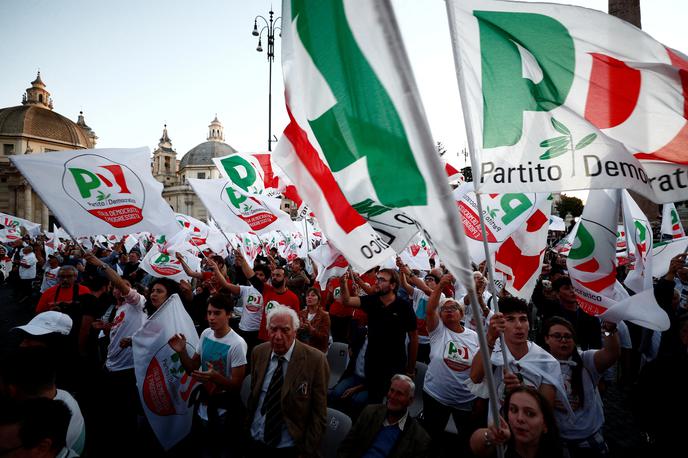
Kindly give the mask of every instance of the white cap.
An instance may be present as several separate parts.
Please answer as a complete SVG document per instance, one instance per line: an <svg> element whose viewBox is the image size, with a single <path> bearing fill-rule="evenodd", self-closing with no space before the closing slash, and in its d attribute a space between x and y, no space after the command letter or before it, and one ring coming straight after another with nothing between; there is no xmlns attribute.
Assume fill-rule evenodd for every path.
<svg viewBox="0 0 688 458"><path fill-rule="evenodd" d="M43 335L51 333L59 333L67 336L70 333L73 323L72 319L67 315L63 313L54 311L47 311L37 315L26 325L16 327L15 329L20 329L32 335Z"/></svg>

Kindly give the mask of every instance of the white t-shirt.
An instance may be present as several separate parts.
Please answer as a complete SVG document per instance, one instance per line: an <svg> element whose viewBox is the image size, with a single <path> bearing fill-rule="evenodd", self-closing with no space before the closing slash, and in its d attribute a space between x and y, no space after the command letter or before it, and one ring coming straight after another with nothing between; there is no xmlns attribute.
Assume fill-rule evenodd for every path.
<svg viewBox="0 0 688 458"><path fill-rule="evenodd" d="M232 330L224 336L220 338L215 337L213 329L207 328L202 333L200 337L199 350L196 354L200 355L201 365L200 369L204 371L208 371L208 362L212 363L214 369L222 374L226 377L231 379L232 372L232 368L242 366L247 364L246 354L247 352L247 345L242 337ZM202 418L208 421L207 407L204 403L199 406L198 414ZM205 388L209 393L213 393L216 388L213 383L206 383ZM225 413L223 409L220 409L219 414Z"/></svg>
<svg viewBox="0 0 688 458"><path fill-rule="evenodd" d="M594 364L594 355L599 350L589 350L581 353L584 368L582 372L582 381L584 396L584 402L581 407L579 397L572 394L571 382L572 368L569 360L560 362L564 385L573 414L569 415L568 411L561 405L560 395L558 392L555 403L556 407L554 411L561 437L570 440L580 440L589 437L601 429L604 423L603 404L597 386L601 376L597 371Z"/></svg>
<svg viewBox="0 0 688 458"><path fill-rule="evenodd" d="M51 268L47 265L44 271L43 280L41 285L40 292L42 293L49 288L56 285L58 281L57 275L61 267Z"/></svg>
<svg viewBox="0 0 688 458"><path fill-rule="evenodd" d="M446 327L442 321L438 319L438 326L430 332L431 358L424 382L424 391L443 404L456 408L461 408L465 404L477 398L466 388L465 381L469 376L473 359L479 350L479 341L477 333L467 328L461 333L455 332Z"/></svg>
<svg viewBox="0 0 688 458"><path fill-rule="evenodd" d="M110 341L106 363L106 368L111 371L117 371L134 368L133 351L132 346L124 348L120 348L120 341L126 337L130 337L143 325L147 318L144 308L145 304L145 298L136 292L134 289L130 289L124 303L117 308L112 327L110 331Z"/></svg>
<svg viewBox="0 0 688 458"><path fill-rule="evenodd" d="M68 428L66 439L66 446L79 455L82 455L85 447L85 422L77 401L66 391L58 389L54 399L62 401L66 404L72 414Z"/></svg>
<svg viewBox="0 0 688 458"><path fill-rule="evenodd" d="M243 331L250 332L259 330L264 302L262 294L252 286L243 286L240 287L240 294L243 306L239 327Z"/></svg>
<svg viewBox="0 0 688 458"><path fill-rule="evenodd" d="M32 252L28 254L22 254L21 259L21 263L28 264L28 267L25 267L20 264L18 271L20 279L34 279L36 276L36 269L37 259L34 253Z"/></svg>

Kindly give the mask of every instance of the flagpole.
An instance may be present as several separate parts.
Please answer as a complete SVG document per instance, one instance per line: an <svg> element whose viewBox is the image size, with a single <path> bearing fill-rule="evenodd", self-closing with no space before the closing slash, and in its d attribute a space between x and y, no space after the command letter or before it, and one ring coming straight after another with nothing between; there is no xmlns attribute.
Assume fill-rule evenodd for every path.
<svg viewBox="0 0 688 458"><path fill-rule="evenodd" d="M450 1L446 1L446 5L456 73L462 107L467 111L469 106L466 99L467 89L463 73L460 66L461 58L459 50L458 35L456 29L456 17ZM490 398L492 406L492 414L496 425L499 425L499 418L498 399L493 377L490 354L487 347L487 340L482 324L483 319L477 319L476 323L481 347L480 349L485 369L485 377L488 384ZM476 185L480 184L479 168L475 155L476 143L473 133L470 113L464 113L464 118L471 161L473 180ZM477 301L477 296L474 285L470 285L469 291L471 295L471 306L475 317L482 316ZM499 458L504 458L504 446L497 446L497 453ZM479 193L476 186L476 194L482 223L482 213ZM484 244L487 238L483 235ZM484 223L481 224L484 232ZM504 346L501 351L505 353ZM486 259L490 260L488 255Z"/></svg>
<svg viewBox="0 0 688 458"><path fill-rule="evenodd" d="M482 200L481 193L476 193L476 199L480 222L483 246L486 258L485 265L488 276L488 288L492 296L495 313L499 313L498 298L494 282L494 270L487 240L487 236L482 205ZM499 339L502 352L504 368L508 369L508 365L503 333L500 332ZM475 320L479 322L483 320Z"/></svg>

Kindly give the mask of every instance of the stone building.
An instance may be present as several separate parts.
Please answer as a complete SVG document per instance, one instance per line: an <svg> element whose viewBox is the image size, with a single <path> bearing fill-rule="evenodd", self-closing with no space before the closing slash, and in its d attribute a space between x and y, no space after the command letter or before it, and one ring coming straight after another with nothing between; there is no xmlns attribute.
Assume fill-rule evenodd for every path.
<svg viewBox="0 0 688 458"><path fill-rule="evenodd" d="M222 123L215 117L208 127L208 135L205 142L201 143L190 150L178 161L177 154L173 147L165 125L157 149L153 152L152 167L154 177L164 185L163 198L170 204L174 211L186 214L202 220L207 220L207 212L200 200L186 182L186 178L195 178L202 179L219 178L219 172L212 161L212 157L220 157L237 153L235 149L226 143Z"/></svg>
<svg viewBox="0 0 688 458"><path fill-rule="evenodd" d="M23 96L21 105L0 109L0 185L0 212L11 214L42 224L44 230L49 230L52 218L48 209L33 191L31 187L11 163L9 157L13 155L39 153L62 150L87 149L94 148L98 138L95 133L86 123L81 111L76 123L53 110L53 101L42 79L39 71L36 78L26 90Z"/></svg>

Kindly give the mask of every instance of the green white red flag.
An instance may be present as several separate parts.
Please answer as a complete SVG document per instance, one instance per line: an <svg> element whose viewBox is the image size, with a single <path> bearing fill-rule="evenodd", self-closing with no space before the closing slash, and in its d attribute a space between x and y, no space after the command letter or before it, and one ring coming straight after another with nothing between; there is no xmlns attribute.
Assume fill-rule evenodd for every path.
<svg viewBox="0 0 688 458"><path fill-rule="evenodd" d="M9 158L61 223L68 233L75 237L108 234L120 236L143 231L172 236L180 231L173 212L161 195L163 185L151 175L150 154L148 148L132 149L105 149L55 151L48 153L13 156Z"/></svg>
<svg viewBox="0 0 688 458"><path fill-rule="evenodd" d="M447 0L447 6L464 113L471 149L474 179L481 193L502 193L516 189L527 192L617 188L631 189L658 203L686 200L688 192L688 59L678 52L667 48L642 31L619 19L595 10L557 4L475 0Z"/></svg>
<svg viewBox="0 0 688 458"><path fill-rule="evenodd" d="M284 0L283 5L282 61L290 123L272 156L294 183L315 214L330 243L342 251L356 270L363 271L382 263L393 256L392 246L402 250L420 226L447 266L460 280L468 282L472 276L458 214L452 200L446 174L440 161L423 112L390 1L363 2L351 1Z"/></svg>
<svg viewBox="0 0 688 458"><path fill-rule="evenodd" d="M685 233L680 219L674 203L665 203L662 207L662 214L661 235L663 239L669 238L674 239L684 237Z"/></svg>
<svg viewBox="0 0 688 458"><path fill-rule="evenodd" d="M630 296L616 278L616 247L617 220L620 200L620 192L616 190L592 190L589 194L575 237L574 243L567 259L567 266L572 285L580 306L587 313L614 321L627 320L654 330L666 330L669 325L668 317L655 300L652 288L640 290L635 296Z"/></svg>

